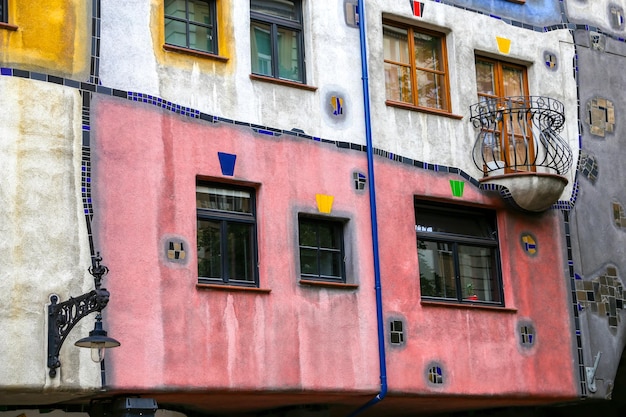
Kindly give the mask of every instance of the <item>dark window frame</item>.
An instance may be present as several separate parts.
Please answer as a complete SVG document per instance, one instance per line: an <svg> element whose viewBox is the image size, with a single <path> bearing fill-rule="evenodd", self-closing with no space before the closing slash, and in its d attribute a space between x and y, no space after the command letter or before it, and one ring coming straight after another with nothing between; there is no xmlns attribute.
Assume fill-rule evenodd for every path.
<svg viewBox="0 0 626 417"><path fill-rule="evenodd" d="M250 208L251 213L242 213L205 208L200 208L196 206L196 230L199 235L198 222L202 220L220 222L220 236L221 278L209 277L204 277L200 275L200 260L198 257L198 282L201 284L220 284L238 286L259 288L258 255L258 239L257 224L256 201L256 189L250 187L214 182L197 180L196 185L196 189L201 186L212 187L224 190L244 191L250 193ZM251 226L251 248L250 260L252 263L252 280L239 280L231 278L232 272L229 268L227 228L229 224L234 224L238 225L245 224ZM199 249L199 236L196 237L196 248Z"/></svg>
<svg viewBox="0 0 626 417"><path fill-rule="evenodd" d="M450 205L416 199L415 198L415 223L418 258L420 253L420 243L427 243L444 244L449 246L448 252L451 253L454 276L453 280L455 285L454 296L425 295L427 284L424 279L423 273L420 269L420 287L421 299L425 301L435 301L457 303L485 304L492 306L504 307L503 283L500 248L497 226L497 216L495 211L481 208ZM494 287L489 293L494 300L482 299L476 295L468 293L468 287L463 285L467 281L467 277L461 277L460 253L459 246L486 249L490 250L490 261L491 273L489 284ZM438 215L444 214L449 215L458 222L467 219L467 224L486 222L487 228L485 235L480 236L428 230L426 226L420 224L420 211L428 216L428 213Z"/></svg>
<svg viewBox="0 0 626 417"><path fill-rule="evenodd" d="M0 8L1 6L0 13L0 23L8 23L8 0L0 0Z"/></svg>
<svg viewBox="0 0 626 417"><path fill-rule="evenodd" d="M185 2L185 18L183 18L167 15L165 9L165 1L164 4L164 41L166 45L186 49L190 51L203 53L206 54L218 55L219 50L218 45L218 30L217 7L217 0L195 0L198 1L202 1L208 4L211 16L211 22L207 23L197 22L189 19L189 0L181 0ZM209 51L201 49L194 48L190 46L190 25L207 28L207 32L211 34L212 40L213 50ZM165 26L168 19L182 23L185 25L185 29L186 45L179 45L167 42L167 30Z"/></svg>
<svg viewBox="0 0 626 417"><path fill-rule="evenodd" d="M314 281L343 284L347 283L346 254L344 234L346 222L340 219L308 215L304 214L298 214L298 239L299 275L300 279L306 281ZM331 226L339 247L337 248L329 248L321 246L318 238L317 245L313 246L303 245L301 239L301 222L305 222L320 225ZM324 252L331 252L339 255L340 263L340 276L335 276L322 274L320 265L321 261L320 254ZM313 250L317 250L317 274L307 273L303 272L302 259L302 249Z"/></svg>
<svg viewBox="0 0 626 417"><path fill-rule="evenodd" d="M257 72L251 71L253 75L291 82L306 84L305 58L303 13L302 6L302 0L293 0L298 21L289 20L281 17L252 10L252 5L250 8L251 32L253 22L270 26L271 52L271 75ZM298 66L300 70L301 76L299 80L280 77L279 65L278 32L279 27L292 31L297 32L299 52L298 57ZM251 3L255 0L250 0Z"/></svg>

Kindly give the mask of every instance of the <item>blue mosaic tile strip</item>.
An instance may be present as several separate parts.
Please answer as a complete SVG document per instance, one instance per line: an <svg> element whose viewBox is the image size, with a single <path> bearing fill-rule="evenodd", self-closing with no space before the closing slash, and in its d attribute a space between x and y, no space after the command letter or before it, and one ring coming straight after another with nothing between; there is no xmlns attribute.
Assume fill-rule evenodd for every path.
<svg viewBox="0 0 626 417"><path fill-rule="evenodd" d="M257 133L276 137L283 134L327 144L333 144L339 148L367 152L367 146L343 141L338 141L307 135L303 131L296 129L290 131L244 122L207 114L195 109L177 104L152 95L136 92L118 90L88 83L48 76L48 82L70 86L80 89L83 95L83 145L88 147L90 126L89 117L89 104L84 100L89 100L92 94L102 94L126 99L130 101L153 105L180 115L213 123L225 123L248 127ZM427 163L389 152L375 147L373 153L378 156L418 168L441 173L457 174L474 186L485 191L495 191L500 193L502 198L518 208L508 191L491 184L481 184L479 180L472 177L466 172L456 167ZM552 209L569 211L573 208L578 192L577 181L570 201L559 201L553 205ZM24 72L16 75L17 70L10 68L0 68L0 75L24 76Z"/></svg>
<svg viewBox="0 0 626 417"><path fill-rule="evenodd" d="M200 118L201 112L198 110L168 101L156 96L147 94L129 91L127 94L127 99L131 101L149 104L153 105L180 115L192 118ZM222 122L234 123L235 122L229 119L219 118L217 119ZM109 95L112 95L114 90L108 89Z"/></svg>
<svg viewBox="0 0 626 417"><path fill-rule="evenodd" d="M497 15L485 12L475 9L452 3L450 0L432 0L432 1L443 4L463 10L490 17L491 18L502 21L510 25L521 28L538 32L544 32L548 31L546 27L542 26L538 26L530 25L526 23L519 21L502 17Z"/></svg>
<svg viewBox="0 0 626 417"><path fill-rule="evenodd" d="M101 8L100 0L94 0L92 6L92 30L90 70L90 83L96 85L100 84L99 75L100 51Z"/></svg>
<svg viewBox="0 0 626 417"><path fill-rule="evenodd" d="M269 130L263 129L252 128L252 130L258 133L270 136L275 136L275 133Z"/></svg>
<svg viewBox="0 0 626 417"><path fill-rule="evenodd" d="M570 283L570 289L572 296L572 300L575 329L575 335L577 343L576 347L578 359L580 389L581 397L587 397L586 371L585 369L581 331L577 296L576 289L575 280L581 280L582 278L579 274L575 272L571 240L569 220L569 211L563 210L562 212L565 229L567 256L568 267ZM577 189L577 182L575 186Z"/></svg>

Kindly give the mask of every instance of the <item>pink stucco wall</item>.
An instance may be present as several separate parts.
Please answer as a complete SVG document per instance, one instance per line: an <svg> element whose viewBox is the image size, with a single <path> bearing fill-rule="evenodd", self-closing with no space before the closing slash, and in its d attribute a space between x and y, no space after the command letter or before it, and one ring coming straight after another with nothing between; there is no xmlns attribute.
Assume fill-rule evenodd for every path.
<svg viewBox="0 0 626 417"><path fill-rule="evenodd" d="M110 271L105 284L113 296L106 312L106 327L123 345L107 354L108 384L116 389L303 390L350 392L374 392L380 386L368 194L354 190L352 171L366 172L366 154L289 136L271 137L255 133L248 128L194 121L151 107L109 98L98 98L94 104L93 149L94 237ZM529 218L504 206L498 197L486 194L467 184L461 202L497 206L506 308L445 307L421 304L414 230L413 195L452 199L448 176L377 158L376 171L384 315L400 315L407 320L407 343L400 348L387 344L388 383L391 393L491 395L524 395L568 397L576 396L570 324L558 214L551 212ZM268 293L198 289L197 285L195 184L197 176L252 185L257 189L260 288L272 290ZM297 271L297 212L317 212L315 194L334 195L333 215L349 219L349 241L356 290L299 286ZM163 241L168 236L182 237L190 248L186 265L167 262ZM537 333L537 345L529 350L518 347L517 320L533 320ZM444 365L447 382L438 388L427 385L424 369L432 360ZM222 177L216 152L237 154L234 177ZM534 258L524 253L519 241L522 230L536 235L540 249Z"/></svg>

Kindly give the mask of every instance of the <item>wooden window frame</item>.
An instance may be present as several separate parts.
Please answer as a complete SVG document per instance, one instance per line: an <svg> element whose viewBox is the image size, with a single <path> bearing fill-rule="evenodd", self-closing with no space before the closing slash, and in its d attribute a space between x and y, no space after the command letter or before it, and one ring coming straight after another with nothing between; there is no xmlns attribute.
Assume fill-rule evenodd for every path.
<svg viewBox="0 0 626 417"><path fill-rule="evenodd" d="M482 93L477 91L479 103L482 99L505 99L504 90L504 77L503 72L505 68L509 68L521 71L522 77L522 92L524 97L529 97L529 92L527 67L523 65L515 64L509 62L491 58L480 55L476 55L475 62L481 61L492 64L494 69L494 82L495 94ZM532 124L529 114L526 126L529 141L527 147L528 154L526 158L530 161L534 161L534 150L532 132ZM504 129L503 133L498 130L492 132L499 135L502 139L500 144L502 153L507 152L510 145L507 123L503 123ZM505 173L523 172L536 170L535 165L530 165L528 169L512 168L507 164L504 170ZM523 135L514 133L513 137L523 137ZM510 154L505 160L510 160Z"/></svg>
<svg viewBox="0 0 626 417"><path fill-rule="evenodd" d="M387 99L385 104L393 106L438 113L451 114L450 89L448 62L448 56L446 42L446 34L439 32L426 29L385 19L382 24L384 25L407 30L408 51L409 65L402 63L384 59L384 63L402 66L410 69L411 81L412 103ZM418 87L416 73L417 68L415 62L414 34L415 32L424 34L435 37L440 40L441 54L441 65L443 69L439 71L423 68L419 68L420 70L442 76L445 92L442 94L446 104L445 108L429 107L419 105Z"/></svg>

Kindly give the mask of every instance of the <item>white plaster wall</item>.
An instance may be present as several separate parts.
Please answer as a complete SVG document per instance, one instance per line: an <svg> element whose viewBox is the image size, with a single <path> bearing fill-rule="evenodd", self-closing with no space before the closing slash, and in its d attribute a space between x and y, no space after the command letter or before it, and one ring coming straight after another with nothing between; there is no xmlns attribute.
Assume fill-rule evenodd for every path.
<svg viewBox="0 0 626 417"><path fill-rule="evenodd" d="M371 101L375 145L392 152L426 162L462 168L478 179L482 176L471 160L471 150L475 141L476 133L469 120L469 106L477 102L474 56L478 53L499 59L527 65L528 71L529 94L552 97L565 104L566 124L561 136L568 141L574 153L574 164L577 159L578 145L576 90L572 64L574 49L570 33L565 30L542 33L518 28L493 18L439 3L429 2L423 18L414 18L410 8L402 2L387 2L383 0L367 2L370 74L370 86L384 86L382 31L382 15L446 33L452 114L463 116L461 120L385 106L385 88L372 88ZM545 67L543 53L546 49L558 54L559 62L558 71L552 72ZM496 37L503 37L511 40L511 50L506 55L499 52ZM574 176L574 165L568 176L570 183L560 199L569 199Z"/></svg>
<svg viewBox="0 0 626 417"><path fill-rule="evenodd" d="M476 134L469 120L469 106L477 101L474 60L476 52L527 65L530 94L548 96L564 102L568 123L561 137L568 139L577 159L578 144L576 90L572 69L573 46L569 32L564 30L542 33L518 28L493 18L435 2L429 2L423 18L413 18L409 2L391 2L384 0L371 0L366 3L369 80L374 145L387 151L425 162L461 168L477 178L482 176L470 157ZM158 0L136 0L127 2L121 12L113 0L104 0L102 4L102 48L101 75L103 84L110 87L147 93L218 116L287 130L298 127L312 136L364 144L364 132L359 30L345 25L343 1L331 0L304 1L304 27L307 85L318 87L315 92L250 80L249 1L229 1L236 49L228 64L234 63L234 76L225 76L201 71L196 64L191 70L159 66L154 55L163 45L154 45L150 33L151 17L162 5ZM385 106L382 28L382 14L446 33L447 41L452 113L463 116L463 120ZM328 94L340 92L345 101L346 117L340 124L333 120L324 111ZM548 72L543 61L543 50L550 50L560 55L558 72ZM511 38L512 44L509 55L500 54L495 36ZM570 199L573 170L569 174L570 184L561 199Z"/></svg>
<svg viewBox="0 0 626 417"><path fill-rule="evenodd" d="M42 391L53 386L61 386L66 397L76 394L68 391L82 391L100 387L99 367L89 359L89 352L81 352L72 345L76 339L86 336L93 327L93 320L85 319L75 327L63 346L61 357L62 367L59 375L52 381L48 378L47 357L47 307L51 293L57 294L61 301L81 294L93 288L93 280L86 270L90 264L89 247L80 194L81 168L81 99L78 91L52 84L13 77L0 77L0 165L2 172L0 183L0 293L0 353L4 365L0 368L0 403L6 403L11 390L18 389L23 393ZM29 401L26 394L17 401Z"/></svg>
<svg viewBox="0 0 626 417"><path fill-rule="evenodd" d="M587 25L599 27L605 32L619 36L624 36L625 29L619 30L613 29L611 25L611 16L609 7L613 5L621 7L626 12L626 0L564 0L569 22L581 22Z"/></svg>
<svg viewBox="0 0 626 417"><path fill-rule="evenodd" d="M308 91L250 79L249 1L224 1L233 17L233 29L236 46L234 56L229 56L229 66L234 64L234 75L224 77L219 70L212 73L200 71L200 66L194 65L191 70L173 67L162 67L153 53L163 48L161 44L154 44L150 26L162 2L155 0L138 0L126 2L121 14L117 2L104 0L102 4L101 63L101 77L103 85L124 90L137 91L154 95L210 114L246 122L289 130L296 127L312 135L337 140L365 143L364 133L359 40L359 31L344 24L343 2L332 0L304 2L305 66L307 86L317 87L317 91ZM345 94L344 99L347 104L345 121L334 123L323 115L324 95L329 89ZM216 61L213 66L227 65Z"/></svg>

